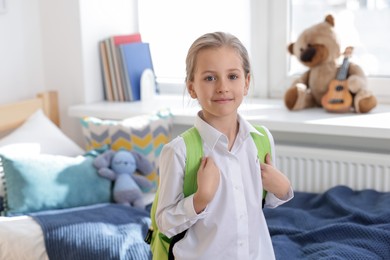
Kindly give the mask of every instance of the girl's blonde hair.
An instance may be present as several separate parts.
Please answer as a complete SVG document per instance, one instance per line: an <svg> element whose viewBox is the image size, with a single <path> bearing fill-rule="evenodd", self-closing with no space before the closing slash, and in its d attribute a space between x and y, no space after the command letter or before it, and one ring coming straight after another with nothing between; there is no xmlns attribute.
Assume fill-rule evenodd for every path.
<svg viewBox="0 0 390 260"><path fill-rule="evenodd" d="M246 77L251 71L249 57L248 53L245 47L239 39L233 35L228 33L220 32L214 32L205 34L196 39L190 47L186 59L186 77L185 81L187 85L194 80L194 76L197 60L197 54L202 50L212 48L229 47L235 50L241 56L243 68Z"/></svg>

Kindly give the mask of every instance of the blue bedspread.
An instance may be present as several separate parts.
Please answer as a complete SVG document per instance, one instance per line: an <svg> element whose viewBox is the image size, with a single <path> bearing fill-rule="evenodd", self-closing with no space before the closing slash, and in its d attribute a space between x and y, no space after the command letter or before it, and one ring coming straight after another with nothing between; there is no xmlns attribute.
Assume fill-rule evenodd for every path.
<svg viewBox="0 0 390 260"><path fill-rule="evenodd" d="M143 241L150 224L149 212L115 204L105 204L92 207L85 207L68 210L64 210L33 214L32 216L42 227L45 239L45 244L47 253L50 259L61 260L77 259L88 260L131 259L138 260L151 259L150 246Z"/></svg>
<svg viewBox="0 0 390 260"><path fill-rule="evenodd" d="M296 192L293 200L275 209L264 209L274 247L276 259L360 259L390 259L390 193L381 193L371 190L355 191L343 186L337 186L322 194L313 194Z"/></svg>

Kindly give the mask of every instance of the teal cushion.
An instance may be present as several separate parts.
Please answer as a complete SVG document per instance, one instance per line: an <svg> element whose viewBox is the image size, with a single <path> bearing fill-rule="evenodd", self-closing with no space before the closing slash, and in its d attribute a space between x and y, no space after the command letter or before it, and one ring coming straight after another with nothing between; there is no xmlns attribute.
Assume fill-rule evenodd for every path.
<svg viewBox="0 0 390 260"><path fill-rule="evenodd" d="M43 154L35 155L0 155L0 171L3 171L2 175L5 186L4 208L2 214L8 216L25 214L45 210L67 208L109 202L111 201L111 181L99 176L93 164L93 157L71 157Z"/></svg>

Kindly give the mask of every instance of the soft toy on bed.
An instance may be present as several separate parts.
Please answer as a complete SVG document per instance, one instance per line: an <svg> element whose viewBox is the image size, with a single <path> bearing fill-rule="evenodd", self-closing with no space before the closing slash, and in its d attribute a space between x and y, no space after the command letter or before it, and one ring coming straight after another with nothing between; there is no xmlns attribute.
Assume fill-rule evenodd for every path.
<svg viewBox="0 0 390 260"><path fill-rule="evenodd" d="M115 202L136 207L141 209L145 208L142 191L150 190L154 186L152 182L148 180L145 176L149 175L153 171L153 167L146 157L136 152L123 150L118 151L108 150L107 151L97 156L94 160L94 165L98 170L99 175L114 181L113 196Z"/></svg>
<svg viewBox="0 0 390 260"><path fill-rule="evenodd" d="M298 110L318 106L325 108L328 112L346 112L353 111L357 113L367 113L376 106L377 102L375 97L367 88L367 79L362 69L358 65L348 61L352 48L347 49L350 53L344 53L344 63L339 67L338 60L340 57L340 46L334 28L334 19L332 15L327 15L324 21L308 28L301 33L296 42L292 43L288 46L289 53L297 57L299 61L309 69L296 80L292 84L285 94L284 99L286 107L291 110Z"/></svg>

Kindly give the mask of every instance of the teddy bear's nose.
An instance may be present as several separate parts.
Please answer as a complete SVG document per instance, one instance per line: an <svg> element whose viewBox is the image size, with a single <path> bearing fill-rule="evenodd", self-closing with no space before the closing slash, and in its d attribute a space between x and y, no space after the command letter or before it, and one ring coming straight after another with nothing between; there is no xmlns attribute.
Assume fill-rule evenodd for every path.
<svg viewBox="0 0 390 260"><path fill-rule="evenodd" d="M312 61L312 60L316 53L316 49L314 47L310 46L304 50L303 51L300 56L301 61L304 62L308 62Z"/></svg>

